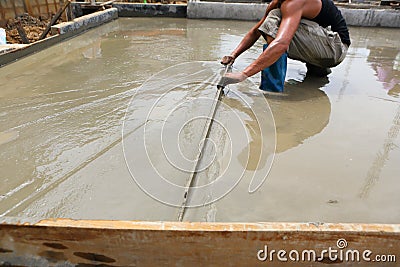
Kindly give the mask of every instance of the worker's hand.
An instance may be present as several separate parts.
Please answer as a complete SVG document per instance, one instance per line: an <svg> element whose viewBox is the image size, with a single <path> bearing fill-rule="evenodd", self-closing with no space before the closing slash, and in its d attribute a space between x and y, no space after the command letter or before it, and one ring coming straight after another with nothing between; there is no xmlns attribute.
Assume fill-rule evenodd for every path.
<svg viewBox="0 0 400 267"><path fill-rule="evenodd" d="M232 64L234 63L235 59L236 58L232 55L227 55L229 56L224 56L221 60L221 64L225 65Z"/></svg>
<svg viewBox="0 0 400 267"><path fill-rule="evenodd" d="M222 77L220 86L221 85L224 87L229 84L233 84L241 82L248 78L247 77L247 76L241 72L235 72L231 73L227 73Z"/></svg>

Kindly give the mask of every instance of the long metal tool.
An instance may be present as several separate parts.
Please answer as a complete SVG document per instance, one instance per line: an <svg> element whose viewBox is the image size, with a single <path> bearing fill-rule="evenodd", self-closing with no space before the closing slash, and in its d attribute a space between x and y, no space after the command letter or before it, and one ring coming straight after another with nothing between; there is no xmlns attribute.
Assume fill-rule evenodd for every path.
<svg viewBox="0 0 400 267"><path fill-rule="evenodd" d="M225 87L224 83L224 79L225 74L229 72L232 68L232 64L225 65L225 69L222 76L217 86L217 89L213 104L209 115L203 131L203 143L202 148L197 158L194 170L191 174L187 183L185 187L184 198L180 210L178 214L178 222L183 220L184 213L186 209L186 205L188 200L190 188L192 187L194 181L197 174L205 147L206 140L209 136L214 119L218 106L224 94L223 90Z"/></svg>

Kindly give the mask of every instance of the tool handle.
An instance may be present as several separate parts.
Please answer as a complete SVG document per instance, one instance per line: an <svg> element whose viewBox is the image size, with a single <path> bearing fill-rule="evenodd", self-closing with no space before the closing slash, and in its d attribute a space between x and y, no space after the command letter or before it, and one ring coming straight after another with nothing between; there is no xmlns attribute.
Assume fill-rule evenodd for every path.
<svg viewBox="0 0 400 267"><path fill-rule="evenodd" d="M223 74L220 80L217 85L217 89L221 90L225 88L225 87L224 83L226 78L225 77L226 73L230 72L232 69L232 64L234 63L230 63L225 65L225 69Z"/></svg>

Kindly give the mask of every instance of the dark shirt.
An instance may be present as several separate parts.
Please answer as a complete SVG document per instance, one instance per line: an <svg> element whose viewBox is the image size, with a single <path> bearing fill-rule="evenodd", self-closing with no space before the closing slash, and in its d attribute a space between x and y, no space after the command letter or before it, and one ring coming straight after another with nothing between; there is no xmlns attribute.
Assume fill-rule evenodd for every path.
<svg viewBox="0 0 400 267"><path fill-rule="evenodd" d="M349 33L345 20L342 15L339 9L335 5L332 0L322 0L322 7L320 12L312 21L317 22L320 26L325 27L331 26L332 31L337 32L339 35L342 43L349 45L351 44Z"/></svg>

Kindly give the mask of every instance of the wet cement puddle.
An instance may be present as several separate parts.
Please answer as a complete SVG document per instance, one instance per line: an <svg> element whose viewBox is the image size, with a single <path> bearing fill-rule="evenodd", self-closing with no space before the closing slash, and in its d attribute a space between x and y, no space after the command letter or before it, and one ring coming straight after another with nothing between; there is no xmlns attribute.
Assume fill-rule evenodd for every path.
<svg viewBox="0 0 400 267"><path fill-rule="evenodd" d="M142 84L152 75L179 63L201 61L215 61L233 49L253 23L247 22L219 21L217 29L214 22L201 20L132 18L120 19L0 69L0 215L24 218L64 217L80 219L176 220L179 208L170 203L181 199L180 191L170 191L163 187L154 187L162 201L140 188L131 175L137 173L142 177L151 177L148 170L157 170L158 174L169 178L169 182L183 187L187 181L188 171L199 150L205 119L185 124L194 116L208 116L208 101L195 101L202 98L212 99L215 93L213 84L195 89L193 84L175 85L169 94L161 98L148 121L144 119L151 103L163 95L159 80L157 91L142 91L133 106L129 105ZM187 209L183 220L196 221L300 221L397 223L400 219L398 185L400 151L399 147L400 115L400 42L395 37L398 29L351 28L352 45L345 61L326 78L305 78L305 65L289 60L286 90L284 94L262 94L257 90L258 76L240 86L248 88L233 88L224 97L216 115L218 122L214 124L205 151L204 171L198 175L194 185L204 189L191 192L189 202L200 207ZM274 135L268 130L272 121L266 112L264 118L265 127L259 127L255 115L266 111L265 99L269 104L276 127L276 151L271 169L269 164L272 156L261 151L269 151ZM261 41L236 61L235 68L243 69L262 52ZM191 74L196 71L187 65L182 69L174 69L168 78L175 81L180 74ZM216 180L225 185L238 177L242 178L222 197ZM148 150L141 149L146 125ZM208 68L211 75L220 71L217 63ZM162 125L167 131L160 142L158 131ZM162 143L171 154L163 154L158 148ZM261 186L249 194L251 183ZM127 137L122 144L122 130Z"/></svg>

